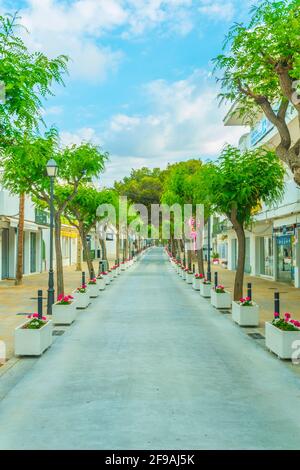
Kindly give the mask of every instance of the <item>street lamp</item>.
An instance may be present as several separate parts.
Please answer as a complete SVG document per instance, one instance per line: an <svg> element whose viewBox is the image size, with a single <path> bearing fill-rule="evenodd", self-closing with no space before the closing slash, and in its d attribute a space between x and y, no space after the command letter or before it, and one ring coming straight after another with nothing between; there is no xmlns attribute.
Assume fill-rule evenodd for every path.
<svg viewBox="0 0 300 470"><path fill-rule="evenodd" d="M209 215L207 226L207 231L208 243L207 250L208 248L207 257L207 277L208 281L211 281L211 219Z"/></svg>
<svg viewBox="0 0 300 470"><path fill-rule="evenodd" d="M58 168L56 163L54 159L50 159L47 164L46 168L47 170L47 174L50 179L50 261L49 266L48 289L47 314L50 315L52 314L52 306L54 303L54 282L53 259L53 238L54 216L54 180L57 175Z"/></svg>

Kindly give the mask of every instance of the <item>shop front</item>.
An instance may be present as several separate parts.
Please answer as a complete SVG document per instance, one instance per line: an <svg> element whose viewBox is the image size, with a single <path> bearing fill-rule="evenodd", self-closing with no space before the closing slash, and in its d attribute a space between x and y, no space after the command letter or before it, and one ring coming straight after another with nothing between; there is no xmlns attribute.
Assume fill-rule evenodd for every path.
<svg viewBox="0 0 300 470"><path fill-rule="evenodd" d="M277 280L281 282L293 283L295 275L294 271L295 251L295 224L290 226L285 226L274 229L274 233L276 241L276 258Z"/></svg>

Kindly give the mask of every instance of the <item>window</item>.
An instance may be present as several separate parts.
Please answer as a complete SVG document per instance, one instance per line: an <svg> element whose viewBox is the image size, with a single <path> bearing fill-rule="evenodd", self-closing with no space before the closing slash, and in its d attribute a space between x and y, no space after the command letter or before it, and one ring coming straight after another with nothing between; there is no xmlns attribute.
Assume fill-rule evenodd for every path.
<svg viewBox="0 0 300 470"><path fill-rule="evenodd" d="M106 233L106 240L108 241L112 241L114 240L114 236L113 233Z"/></svg>

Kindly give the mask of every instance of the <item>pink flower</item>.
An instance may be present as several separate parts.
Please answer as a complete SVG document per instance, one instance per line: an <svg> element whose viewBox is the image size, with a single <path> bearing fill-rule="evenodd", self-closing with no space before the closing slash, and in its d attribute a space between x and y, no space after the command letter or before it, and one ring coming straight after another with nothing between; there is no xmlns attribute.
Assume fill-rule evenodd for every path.
<svg viewBox="0 0 300 470"><path fill-rule="evenodd" d="M291 317L290 313L285 313L284 316L285 321L288 322L291 318Z"/></svg>
<svg viewBox="0 0 300 470"><path fill-rule="evenodd" d="M275 312L274 315L275 319L280 317L280 314L277 312Z"/></svg>
<svg viewBox="0 0 300 470"><path fill-rule="evenodd" d="M72 300L73 299L75 298L71 295L68 295L68 298Z"/></svg>
<svg viewBox="0 0 300 470"><path fill-rule="evenodd" d="M58 302L59 301L63 300L63 294L60 294L57 298Z"/></svg>
<svg viewBox="0 0 300 470"><path fill-rule="evenodd" d="M245 297L247 298L244 300L249 301L252 299L250 297Z"/></svg>
<svg viewBox="0 0 300 470"><path fill-rule="evenodd" d="M47 321L47 317L43 316L42 319L43 321Z"/></svg>

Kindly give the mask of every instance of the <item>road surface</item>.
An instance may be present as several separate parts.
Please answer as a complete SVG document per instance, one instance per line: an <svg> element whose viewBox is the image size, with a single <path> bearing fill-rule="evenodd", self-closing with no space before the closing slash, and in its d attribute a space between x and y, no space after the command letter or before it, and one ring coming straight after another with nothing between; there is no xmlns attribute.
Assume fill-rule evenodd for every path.
<svg viewBox="0 0 300 470"><path fill-rule="evenodd" d="M0 378L0 449L281 449L297 449L300 445L300 380L286 365L266 351L229 320L228 316L221 314L177 276L160 248L154 248L143 260L114 281L87 310L80 313L77 322L60 337L56 337L53 346L39 359L23 359Z"/></svg>

